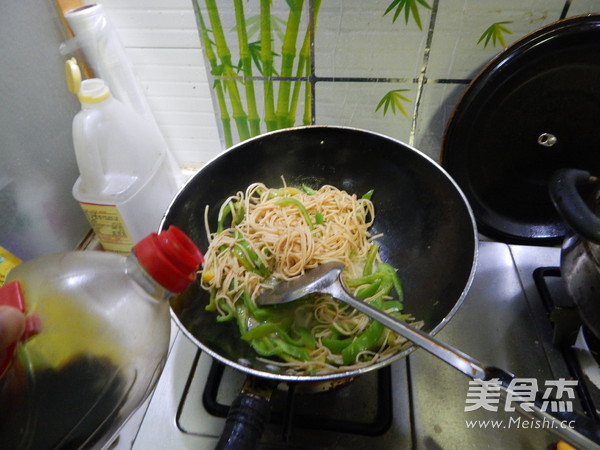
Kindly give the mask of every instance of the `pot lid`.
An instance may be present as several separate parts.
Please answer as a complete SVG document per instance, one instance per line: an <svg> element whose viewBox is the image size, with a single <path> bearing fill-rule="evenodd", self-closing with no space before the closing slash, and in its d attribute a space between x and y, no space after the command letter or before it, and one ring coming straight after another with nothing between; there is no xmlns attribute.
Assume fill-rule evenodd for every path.
<svg viewBox="0 0 600 450"><path fill-rule="evenodd" d="M458 104L447 126L442 147L442 163L464 192L473 208L480 232L490 238L509 243L552 245L564 239L567 228L552 203L548 189L549 178L556 169L570 167L600 173L600 56L600 15L587 15L555 22L527 36L509 47L490 62L470 83Z"/></svg>

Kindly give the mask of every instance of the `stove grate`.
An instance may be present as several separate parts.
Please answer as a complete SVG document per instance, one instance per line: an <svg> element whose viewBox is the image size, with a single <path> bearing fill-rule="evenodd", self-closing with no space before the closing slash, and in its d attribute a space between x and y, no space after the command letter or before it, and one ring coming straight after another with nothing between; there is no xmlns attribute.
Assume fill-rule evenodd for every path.
<svg viewBox="0 0 600 450"><path fill-rule="evenodd" d="M271 416L270 423L283 426L282 437L284 442L288 442L295 427L329 432L353 434L367 436L377 436L385 433L391 427L393 420L393 401L391 375L390 367L384 367L372 375L377 386L368 390L375 394L369 401L370 405L367 409L375 411L366 418L362 414L365 409L363 404L359 404L354 407L355 412L354 417L336 417L336 411L330 414L328 410L325 416L321 414L325 405L335 404L336 398L348 406L348 399L340 400L339 393L346 389L352 389L352 384L371 374L366 374L339 388L320 393L300 394L296 392L296 383L287 383L288 391L276 389L271 400L273 410ZM224 403L218 399L219 388L226 366L215 359L211 366L206 382L203 394L203 405L207 412L217 417L226 417L229 410L230 405ZM345 414L349 408L339 407L337 412Z"/></svg>
<svg viewBox="0 0 600 450"><path fill-rule="evenodd" d="M579 381L577 388L582 407L587 415L600 424L600 420L592 397L585 382L585 377L573 346L580 329L583 325L578 312L576 306L564 288L559 267L540 267L534 270L533 275L536 287L551 321L554 329L553 344L560 350L572 378Z"/></svg>

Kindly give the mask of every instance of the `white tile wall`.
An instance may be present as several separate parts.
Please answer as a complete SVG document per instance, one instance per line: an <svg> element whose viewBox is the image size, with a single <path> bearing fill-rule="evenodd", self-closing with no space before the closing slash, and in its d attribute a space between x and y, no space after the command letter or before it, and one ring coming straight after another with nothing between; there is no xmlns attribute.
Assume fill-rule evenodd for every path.
<svg viewBox="0 0 600 450"><path fill-rule="evenodd" d="M158 124L178 162L184 167L198 167L222 151L208 82L191 0L103 0L96 2L102 4L108 17L115 27L133 65L136 74L145 92Z"/></svg>
<svg viewBox="0 0 600 450"><path fill-rule="evenodd" d="M568 5L568 16L597 11L600 5L597 0L436 0L428 0L432 10L419 7L423 29L419 30L412 18L406 25L403 12L393 25L391 15L382 15L391 0L371 0L367 10L362 0L323 0L315 40L316 107L316 122L362 127L385 133L414 145L435 159L439 156L442 135L453 108L472 77L490 60L502 50L500 46L476 44L486 26L497 21L510 21L511 34L505 36L508 45L529 33L558 19ZM145 91L158 123L181 165L199 166L222 151L212 100L191 0L100 0L118 31ZM398 88L411 90L406 95L414 101L406 106L410 118L374 111L378 101L387 91ZM232 32L235 20L227 2L219 2L225 33ZM273 13L285 19L286 9L278 10L283 1L273 1ZM249 16L257 13L256 2L249 0L245 5ZM232 53L237 54L235 33L228 38ZM384 83L374 83L373 78L384 79ZM275 37L274 51L281 45Z"/></svg>
<svg viewBox="0 0 600 450"><path fill-rule="evenodd" d="M421 68L422 58L404 58L399 55L423 55L427 36L426 30L430 20L431 10L420 8L420 15L423 31L411 20L407 25L404 21L404 12L399 16L396 22L392 22L393 14L383 15L391 0L369 0L367 9L364 1L323 1L319 14L315 42L316 75L320 77L334 76L339 77L364 77L413 78L418 77Z"/></svg>
<svg viewBox="0 0 600 450"><path fill-rule="evenodd" d="M511 23L505 26L513 33L504 35L508 46L525 35L549 23L559 19L566 0L502 0L502 3L477 0L441 0L439 3L427 72L428 78L441 79L471 79L484 64L499 53L503 48L498 45L494 46L491 42L486 46L477 43L487 26L495 22L506 21Z"/></svg>

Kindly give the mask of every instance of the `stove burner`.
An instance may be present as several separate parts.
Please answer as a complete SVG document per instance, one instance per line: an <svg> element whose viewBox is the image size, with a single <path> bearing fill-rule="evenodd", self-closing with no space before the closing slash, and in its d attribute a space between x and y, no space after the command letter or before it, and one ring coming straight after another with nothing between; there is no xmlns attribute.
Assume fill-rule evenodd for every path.
<svg viewBox="0 0 600 450"><path fill-rule="evenodd" d="M270 424L283 425L282 438L285 443L290 439L293 427L332 432L355 434L367 436L376 436L385 433L391 426L393 417L391 371L389 367L385 367L372 374L365 374L340 388L320 393L310 393L304 394L296 393L296 383L287 383L287 391L276 389L271 398L272 410ZM203 394L203 404L208 413L218 417L226 417L231 405L221 403L218 399L219 388L226 366L214 359L209 372ZM343 390L352 389L352 383L370 383L370 387L365 391L374 394L368 402L373 409L372 417L365 419L360 417L365 408L362 399L352 398L352 395L344 396L340 395ZM346 418L346 413L352 409L357 413Z"/></svg>
<svg viewBox="0 0 600 450"><path fill-rule="evenodd" d="M589 350L589 352L596 362L600 365L600 340L587 328L583 326L583 337Z"/></svg>
<svg viewBox="0 0 600 450"><path fill-rule="evenodd" d="M565 289L561 276L560 268L556 267L540 267L535 270L533 274L535 283L550 319L554 326L554 334L552 344L559 346L569 346L574 344L577 337L578 331L582 323L575 305Z"/></svg>
<svg viewBox="0 0 600 450"><path fill-rule="evenodd" d="M560 349L571 375L573 379L579 380L577 388L583 408L588 415L596 421L600 421L593 399L585 383L585 377L573 346L575 342L580 329L581 329L589 345L591 341L587 338L593 334L583 325L578 312L576 306L565 289L559 267L541 267L534 270L533 277L540 296L554 328L553 345ZM598 351L591 352L598 358ZM597 351L600 347L594 347Z"/></svg>

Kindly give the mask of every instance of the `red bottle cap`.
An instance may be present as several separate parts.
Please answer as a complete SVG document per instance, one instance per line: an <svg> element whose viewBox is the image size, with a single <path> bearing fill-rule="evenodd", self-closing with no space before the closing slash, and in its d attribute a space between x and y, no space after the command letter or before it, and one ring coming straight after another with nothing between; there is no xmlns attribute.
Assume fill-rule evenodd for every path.
<svg viewBox="0 0 600 450"><path fill-rule="evenodd" d="M0 305L13 307L25 314L25 300L19 282L16 280L0 287ZM41 319L35 314L25 317L25 329L19 341L23 341L39 333L41 329ZM14 354L17 344L13 344L4 350L0 349L0 377L4 374Z"/></svg>
<svg viewBox="0 0 600 450"><path fill-rule="evenodd" d="M139 241L133 248L134 253L142 267L164 288L174 293L179 293L185 290L196 278L196 273L203 260L203 256L199 249L185 233L175 226L171 226L159 234L153 233Z"/></svg>

